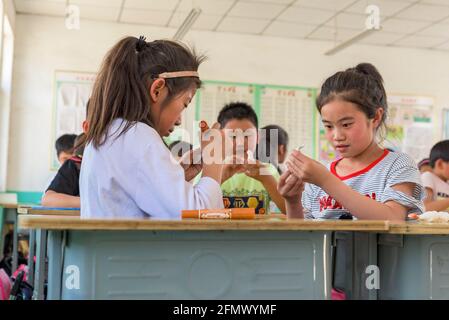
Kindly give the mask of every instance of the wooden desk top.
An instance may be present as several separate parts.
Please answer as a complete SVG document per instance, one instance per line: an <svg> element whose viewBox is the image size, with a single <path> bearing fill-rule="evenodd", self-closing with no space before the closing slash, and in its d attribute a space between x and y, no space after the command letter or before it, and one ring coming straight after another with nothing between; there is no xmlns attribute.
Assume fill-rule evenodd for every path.
<svg viewBox="0 0 449 320"><path fill-rule="evenodd" d="M62 210L53 209L49 209L47 210L44 208L39 207L38 209L33 209L33 206L19 206L18 211L19 214L41 215L45 215L54 216L52 215L61 216L80 216L80 211L78 210L68 210L60 209Z"/></svg>
<svg viewBox="0 0 449 320"><path fill-rule="evenodd" d="M430 234L439 235L449 235L449 223L434 223L412 222L405 222L403 223L390 223L390 229L388 233L395 234L418 234L427 235L425 234L432 235Z"/></svg>
<svg viewBox="0 0 449 320"><path fill-rule="evenodd" d="M18 204L14 204L0 203L0 207L2 207L6 209L17 209L19 205Z"/></svg>
<svg viewBox="0 0 449 320"><path fill-rule="evenodd" d="M19 215L19 224L20 228L35 229L62 230L182 230L186 231L191 230L255 230L312 231L330 231L334 230L343 231L358 231L385 232L389 230L389 225L388 221L364 221L332 220L324 221L302 220L287 220L284 218L269 216L261 217L254 220L199 220L195 219L175 220L111 220L83 219L79 217L69 216Z"/></svg>

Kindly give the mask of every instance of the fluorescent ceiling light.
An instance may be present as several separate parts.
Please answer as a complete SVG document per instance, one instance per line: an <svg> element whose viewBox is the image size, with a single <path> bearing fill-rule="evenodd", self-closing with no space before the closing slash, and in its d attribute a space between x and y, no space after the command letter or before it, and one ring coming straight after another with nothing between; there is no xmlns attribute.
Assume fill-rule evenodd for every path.
<svg viewBox="0 0 449 320"><path fill-rule="evenodd" d="M193 8L188 15L175 34L173 38L175 40L181 40L190 29L196 21L202 11L200 8Z"/></svg>
<svg viewBox="0 0 449 320"><path fill-rule="evenodd" d="M366 29L350 38L347 40L342 42L326 52L325 51L325 55L332 55L338 52L368 36L374 32L381 30L379 29L372 28L370 29Z"/></svg>

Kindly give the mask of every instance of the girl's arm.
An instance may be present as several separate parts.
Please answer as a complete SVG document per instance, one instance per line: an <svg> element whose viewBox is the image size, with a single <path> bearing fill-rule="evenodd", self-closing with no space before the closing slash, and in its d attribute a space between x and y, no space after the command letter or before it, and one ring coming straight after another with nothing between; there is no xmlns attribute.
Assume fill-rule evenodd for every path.
<svg viewBox="0 0 449 320"><path fill-rule="evenodd" d="M319 185L326 193L330 195L347 209L353 215L359 219L372 220L404 221L407 214L408 208L394 201L389 201L382 203L365 196L354 190L345 184L339 179L330 173L329 173L324 181ZM402 183L392 187L392 189L402 192L407 195L412 196L415 184L411 183Z"/></svg>
<svg viewBox="0 0 449 320"><path fill-rule="evenodd" d="M47 190L49 191L46 191L41 201L43 206L50 207L57 207L76 208L80 208L80 197L65 194L56 192L51 190Z"/></svg>
<svg viewBox="0 0 449 320"><path fill-rule="evenodd" d="M438 200L432 200L433 198L433 190L430 188L426 188L426 198L424 199L424 203L426 211L444 211L448 209L449 207L449 198Z"/></svg>
<svg viewBox="0 0 449 320"><path fill-rule="evenodd" d="M282 213L286 214L286 206L284 200L284 199L278 191L277 188L277 182L275 178L271 175L262 175L260 179L260 181L263 185L264 187L267 191L271 199L275 202L276 206L280 209Z"/></svg>
<svg viewBox="0 0 449 320"><path fill-rule="evenodd" d="M264 164L258 160L253 164L246 164L242 166L244 169L243 171L247 176L255 179L261 183L267 191L271 199L275 202L276 206L280 209L282 213L285 213L286 211L284 199L278 191L277 187L278 183L273 175L269 172L262 172L262 170L267 168L268 164Z"/></svg>
<svg viewBox="0 0 449 320"><path fill-rule="evenodd" d="M331 173L320 163L305 156L298 151L293 151L292 155L287 161L288 168L298 177L304 181L314 184L322 188L326 193L330 195L349 211L353 215L360 219L404 221L408 208L394 201L389 201L382 203L365 196L352 189ZM401 183L391 187L395 190L402 192L407 195L412 196L415 185L414 183Z"/></svg>

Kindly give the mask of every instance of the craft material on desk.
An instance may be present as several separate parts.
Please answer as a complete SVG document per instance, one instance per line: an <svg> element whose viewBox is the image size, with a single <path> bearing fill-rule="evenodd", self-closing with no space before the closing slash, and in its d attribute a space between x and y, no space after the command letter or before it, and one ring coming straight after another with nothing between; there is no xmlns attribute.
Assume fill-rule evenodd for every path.
<svg viewBox="0 0 449 320"><path fill-rule="evenodd" d="M237 219L241 220L246 219L255 219L255 208L233 208L231 209L211 209L189 210L182 210L182 218L185 219L233 219Z"/></svg>
<svg viewBox="0 0 449 320"><path fill-rule="evenodd" d="M440 223L448 223L449 221L449 213L440 211L441 212L433 211L429 211L419 215L417 220L421 222Z"/></svg>

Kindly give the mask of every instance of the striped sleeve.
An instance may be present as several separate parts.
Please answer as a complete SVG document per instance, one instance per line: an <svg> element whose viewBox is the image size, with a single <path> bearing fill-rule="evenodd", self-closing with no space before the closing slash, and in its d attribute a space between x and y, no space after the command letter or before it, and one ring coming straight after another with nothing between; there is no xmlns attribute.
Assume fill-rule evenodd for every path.
<svg viewBox="0 0 449 320"><path fill-rule="evenodd" d="M318 201L314 198L316 198L316 186L312 184L306 182L304 190L302 194L302 198L301 200L304 212L304 219L314 219L314 216L312 215L313 209L313 205L312 201Z"/></svg>
<svg viewBox="0 0 449 320"><path fill-rule="evenodd" d="M409 208L408 212L413 212L420 213L424 212L424 206L422 201L425 195L425 190L421 182L419 171L414 161L407 154L403 154L399 157L398 157L391 167L388 174L386 188L380 199L381 202L393 201L397 202L406 207ZM413 183L414 185L412 196L403 193L392 188L400 183Z"/></svg>

